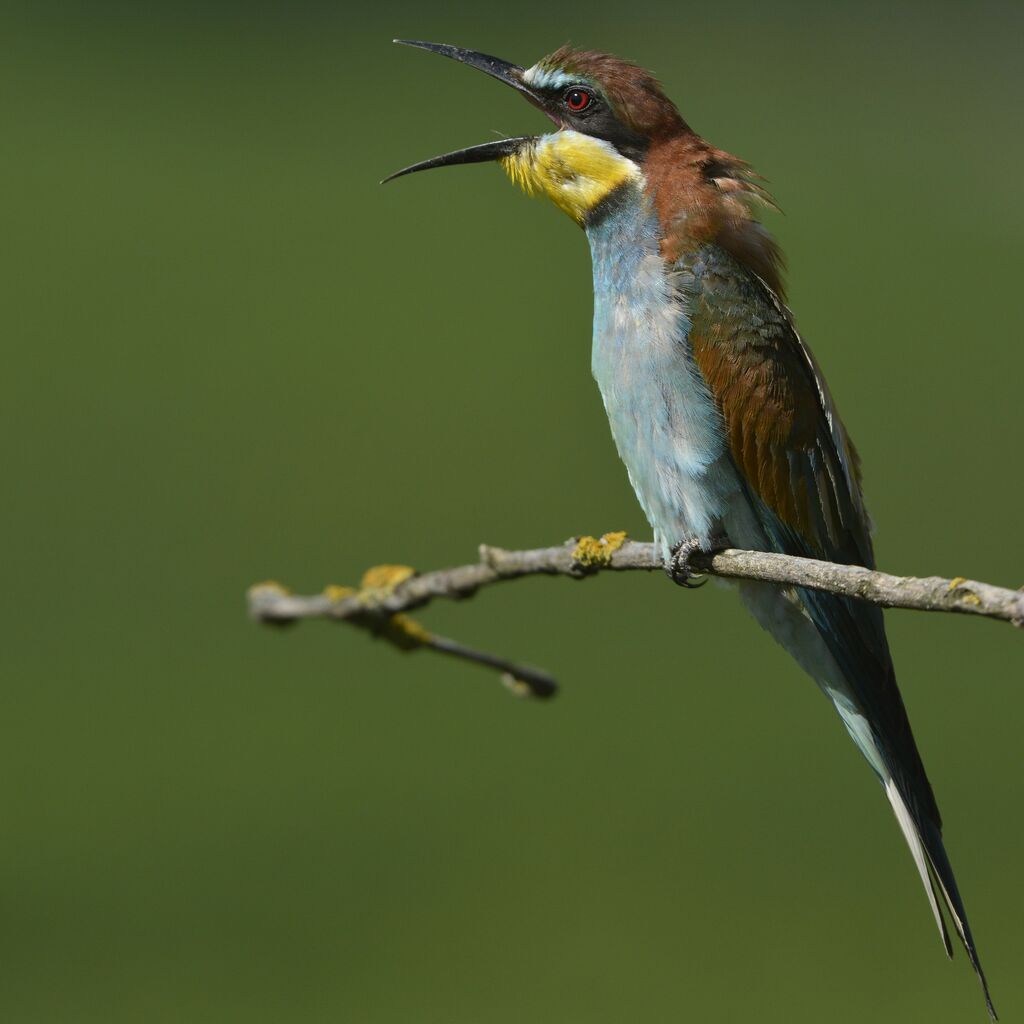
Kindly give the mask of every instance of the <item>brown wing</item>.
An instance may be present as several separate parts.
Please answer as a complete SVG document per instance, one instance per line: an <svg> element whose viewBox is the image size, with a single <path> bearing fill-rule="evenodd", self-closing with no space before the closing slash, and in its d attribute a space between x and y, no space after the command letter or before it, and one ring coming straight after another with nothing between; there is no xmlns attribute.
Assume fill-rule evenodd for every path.
<svg viewBox="0 0 1024 1024"><path fill-rule="evenodd" d="M749 486L772 549L789 554L874 567L868 523L861 494L857 457L839 420L819 369L794 329L788 312L763 282L718 246L708 245L680 264L681 284L691 317L690 340L696 361L720 409L734 462ZM801 601L831 651L883 745L890 765L906 779L918 807L938 824L939 817L896 682L880 607L811 590L800 590Z"/></svg>
<svg viewBox="0 0 1024 1024"><path fill-rule="evenodd" d="M722 412L732 457L756 495L814 554L829 560L874 565L868 524L861 494L858 457L839 419L821 373L793 327L790 316L771 290L760 280L715 246L707 246L690 266L696 278L689 302L691 317L690 343L697 363Z"/></svg>
<svg viewBox="0 0 1024 1024"><path fill-rule="evenodd" d="M815 361L795 331L789 315L765 282L719 246L707 245L678 264L683 295L690 312L692 351L722 414L733 460L760 503L765 534L777 551L874 566L867 518L861 494L858 462ZM865 716L900 797L890 799L916 859L949 955L952 950L937 906L941 896L982 985L992 1020L995 1013L951 866L942 841L940 814L916 745L896 681L879 606L835 595L799 589L800 600L848 681L850 694ZM923 847L938 887L933 884L920 852Z"/></svg>

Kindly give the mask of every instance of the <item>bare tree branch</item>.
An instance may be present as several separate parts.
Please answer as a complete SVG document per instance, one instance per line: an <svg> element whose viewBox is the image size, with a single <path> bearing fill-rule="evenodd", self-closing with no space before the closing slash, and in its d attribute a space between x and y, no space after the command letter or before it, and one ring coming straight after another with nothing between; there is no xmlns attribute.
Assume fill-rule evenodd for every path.
<svg viewBox="0 0 1024 1024"><path fill-rule="evenodd" d="M516 692L549 697L555 690L554 681L544 672L469 648L455 641L434 635L404 613L425 606L436 598L463 599L492 584L531 575L556 575L579 579L604 571L661 570L663 564L654 544L628 541L623 533L613 533L598 539L586 536L555 547L512 551L481 544L477 563L420 574L406 566L377 566L365 573L360 589L330 586L320 595L297 596L275 583L257 584L248 593L250 616L265 623L284 624L311 617L344 621L365 628L403 650L429 649L501 670L505 683ZM959 577L901 577L874 570L772 553L729 549L709 555L694 555L693 566L701 571L720 577L761 581L829 592L888 607L975 615L1024 625L1024 592Z"/></svg>

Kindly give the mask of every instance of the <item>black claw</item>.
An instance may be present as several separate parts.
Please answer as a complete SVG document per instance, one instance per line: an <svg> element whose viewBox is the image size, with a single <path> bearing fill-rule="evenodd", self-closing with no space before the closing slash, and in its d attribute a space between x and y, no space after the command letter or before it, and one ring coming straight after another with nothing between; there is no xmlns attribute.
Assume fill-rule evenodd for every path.
<svg viewBox="0 0 1024 1024"><path fill-rule="evenodd" d="M698 539L694 538L680 543L671 550L669 558L665 564L665 572L673 582L688 589L697 589L706 584L709 576L693 571L692 558L698 553L709 554L728 546L727 538L716 536L706 548L702 548Z"/></svg>

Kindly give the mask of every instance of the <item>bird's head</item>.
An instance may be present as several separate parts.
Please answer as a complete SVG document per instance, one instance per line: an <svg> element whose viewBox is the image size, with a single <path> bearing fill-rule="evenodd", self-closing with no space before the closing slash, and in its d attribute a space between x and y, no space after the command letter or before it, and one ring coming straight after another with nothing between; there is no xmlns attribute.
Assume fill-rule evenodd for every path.
<svg viewBox="0 0 1024 1024"><path fill-rule="evenodd" d="M528 193L544 193L582 225L609 195L628 181L638 178L652 142L690 132L652 74L626 61L602 53L578 51L565 46L527 69L491 56L445 44L395 40L400 43L434 52L476 68L516 89L554 123L556 131L543 135L503 139L442 155L405 168L385 180L422 170L464 163L499 161L510 177Z"/></svg>
<svg viewBox="0 0 1024 1024"><path fill-rule="evenodd" d="M780 298L783 294L781 252L770 234L757 221L753 213L758 205L775 205L747 163L709 144L690 129L653 75L636 65L607 54L563 47L526 69L494 57L450 45L397 40L470 65L514 88L553 122L556 130L544 135L503 139L442 155L405 168L385 180L421 170L457 164L496 161L528 193L544 193L581 225L588 226L612 206L605 200L631 185L643 192L658 217L661 255L671 263L687 250L713 241L759 276Z"/></svg>

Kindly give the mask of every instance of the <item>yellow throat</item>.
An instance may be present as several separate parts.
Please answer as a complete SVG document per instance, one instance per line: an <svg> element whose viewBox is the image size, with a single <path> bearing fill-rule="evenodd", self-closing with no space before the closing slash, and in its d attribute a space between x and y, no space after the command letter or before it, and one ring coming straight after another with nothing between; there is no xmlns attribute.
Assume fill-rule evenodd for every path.
<svg viewBox="0 0 1024 1024"><path fill-rule="evenodd" d="M589 212L615 189L627 181L640 178L640 170L634 162L623 156L609 143L571 130L562 130L541 137L518 152L500 161L508 176L528 194L543 193L581 225Z"/></svg>

